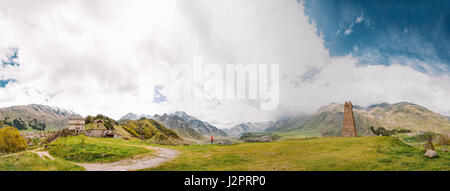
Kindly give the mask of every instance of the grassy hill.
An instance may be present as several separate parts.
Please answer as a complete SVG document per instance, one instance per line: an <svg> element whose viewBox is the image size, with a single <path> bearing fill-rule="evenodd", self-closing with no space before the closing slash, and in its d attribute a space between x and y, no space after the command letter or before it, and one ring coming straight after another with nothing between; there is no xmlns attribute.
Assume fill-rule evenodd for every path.
<svg viewBox="0 0 450 191"><path fill-rule="evenodd" d="M114 124L113 126L114 132L119 134L123 136L124 137L125 137L129 138L134 137L120 125ZM93 122L95 123L89 123L85 125L85 129L87 130L92 129L108 129L105 125L104 123L99 123Z"/></svg>
<svg viewBox="0 0 450 191"><path fill-rule="evenodd" d="M0 158L0 171L80 171L84 170L84 168L73 164L64 160L58 159L53 160L47 159L41 159L37 154L28 152L27 153L23 153L16 155L3 158Z"/></svg>
<svg viewBox="0 0 450 191"><path fill-rule="evenodd" d="M212 136L219 138L224 138L228 136L226 132L212 125L205 121L203 121L182 111L178 111L169 114L165 113L161 115L157 114L153 116L133 113L129 113L123 116L119 121L124 120L137 120L141 118L153 119L163 124L165 127L173 130L180 136L184 139L192 143L200 143L210 140L208 139Z"/></svg>
<svg viewBox="0 0 450 191"><path fill-rule="evenodd" d="M152 119L142 118L136 121L130 120L124 121L124 124L122 124L122 128L124 129L134 137L144 139L154 143L165 144L181 144L185 141L174 131L165 127L160 123Z"/></svg>
<svg viewBox="0 0 450 191"><path fill-rule="evenodd" d="M420 106L405 102L393 104L384 103L370 106L366 108L355 106L353 108L358 136L371 136L370 126L377 127L384 127L388 129L406 129L414 131L428 131L440 133L450 131L450 120L446 117ZM319 108L316 112L306 115L299 116L285 121L274 127L269 128L265 131L283 136L295 138L307 136L340 136L342 132L343 108L343 104L331 104Z"/></svg>
<svg viewBox="0 0 450 191"><path fill-rule="evenodd" d="M160 170L165 171L190 170L199 171L204 170L209 171L224 170L237 171L235 170L251 171L255 170L296 171L325 171L332 170L341 171L354 170L372 171L389 170L387 171L434 170L450 171L450 153L446 152L441 152L438 147L439 158L431 159L424 157L425 152L422 147L411 147L392 137L357 137L351 138L335 137L333 138L327 138L301 139L263 143L246 143L231 145L196 145L171 147L183 151L179 158L158 167L145 170Z"/></svg>
<svg viewBox="0 0 450 191"><path fill-rule="evenodd" d="M51 155L65 160L77 162L113 162L139 154L148 153L151 151L144 148L127 146L119 144L111 144L107 142L103 141L99 138L85 137L87 136L76 136L62 137L53 142L48 145L47 149Z"/></svg>

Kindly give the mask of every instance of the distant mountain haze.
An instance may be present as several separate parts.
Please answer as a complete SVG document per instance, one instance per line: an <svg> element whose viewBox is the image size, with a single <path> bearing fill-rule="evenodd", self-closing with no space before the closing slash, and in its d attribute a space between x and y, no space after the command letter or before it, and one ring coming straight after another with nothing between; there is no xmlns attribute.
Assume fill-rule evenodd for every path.
<svg viewBox="0 0 450 191"><path fill-rule="evenodd" d="M273 121L259 122L251 122L243 123L239 124L227 129L225 129L225 132L229 134L230 136L237 137L245 133L254 132L263 132L267 129L270 128L274 128L278 126L279 124L288 119L284 119L286 120Z"/></svg>

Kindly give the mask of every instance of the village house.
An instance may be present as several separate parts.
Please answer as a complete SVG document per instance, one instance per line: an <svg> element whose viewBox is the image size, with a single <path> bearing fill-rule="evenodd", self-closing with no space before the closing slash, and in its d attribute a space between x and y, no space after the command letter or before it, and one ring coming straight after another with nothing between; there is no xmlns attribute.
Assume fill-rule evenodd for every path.
<svg viewBox="0 0 450 191"><path fill-rule="evenodd" d="M89 129L85 131L85 135L91 137L103 137L116 138L120 138L123 137L119 134L115 133L114 132L113 130L101 129Z"/></svg>
<svg viewBox="0 0 450 191"><path fill-rule="evenodd" d="M70 131L71 131L77 134L84 133L85 129L85 119L80 117L81 118L77 118L71 117L73 118L69 118L69 121L67 126L67 130Z"/></svg>
<svg viewBox="0 0 450 191"><path fill-rule="evenodd" d="M69 132L73 135L83 134L90 137L104 137L117 138L121 138L122 136L121 135L116 133L112 130L104 129L86 129L85 126L85 119L83 118L69 118L69 122L66 129ZM102 120L98 120L94 122L96 123L99 128L100 124L104 122Z"/></svg>

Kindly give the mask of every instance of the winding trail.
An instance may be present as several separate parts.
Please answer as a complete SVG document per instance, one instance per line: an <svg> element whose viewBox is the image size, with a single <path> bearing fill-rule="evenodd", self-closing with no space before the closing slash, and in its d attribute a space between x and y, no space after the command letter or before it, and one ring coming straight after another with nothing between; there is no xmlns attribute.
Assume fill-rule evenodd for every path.
<svg viewBox="0 0 450 191"><path fill-rule="evenodd" d="M37 153L36 152L43 149L45 147L39 147L41 148L37 148L32 150L27 150L15 153L5 155L1 156L0 157L1 158L5 158L7 157L19 155L27 152L32 152L37 154ZM38 154L38 155L42 158L41 155ZM53 158L52 156L51 158Z"/></svg>
<svg viewBox="0 0 450 191"><path fill-rule="evenodd" d="M158 166L175 158L178 156L179 152L175 150L166 148L159 147L145 146L140 146L143 147L155 151L155 153L150 154L146 154L135 156L131 158L126 159L110 163L73 163L75 164L84 167L86 171L130 171L137 170L154 167ZM138 146L140 145L132 145L134 146Z"/></svg>
<svg viewBox="0 0 450 191"><path fill-rule="evenodd" d="M36 154L42 159L49 158L47 159L54 160L55 158L51 156L48 152L49 151L38 151L44 148L43 147L35 150L29 151Z"/></svg>

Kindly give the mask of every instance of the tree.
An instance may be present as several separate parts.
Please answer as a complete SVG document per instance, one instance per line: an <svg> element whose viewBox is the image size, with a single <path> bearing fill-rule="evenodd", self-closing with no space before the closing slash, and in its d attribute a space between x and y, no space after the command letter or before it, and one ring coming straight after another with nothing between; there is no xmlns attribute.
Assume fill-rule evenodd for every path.
<svg viewBox="0 0 450 191"><path fill-rule="evenodd" d="M394 130L388 130L383 127L379 127L376 129L372 126L371 125L370 129L372 132L374 134L378 136L390 136L396 133L398 131Z"/></svg>
<svg viewBox="0 0 450 191"><path fill-rule="evenodd" d="M21 136L19 131L15 128L10 126L6 126L5 128L0 129L0 152L6 153L10 153L15 152L26 149L28 145L25 138Z"/></svg>
<svg viewBox="0 0 450 191"><path fill-rule="evenodd" d="M28 126L35 130L44 131L46 127L46 124L44 123L40 123L36 120L38 119L34 119L30 121L29 122Z"/></svg>
<svg viewBox="0 0 450 191"><path fill-rule="evenodd" d="M88 115L85 120L85 124L93 123L94 121L94 117L90 115Z"/></svg>
<svg viewBox="0 0 450 191"><path fill-rule="evenodd" d="M14 127L15 127L20 130L26 130L27 128L27 127L24 121L20 118L16 119L14 119L13 122Z"/></svg>
<svg viewBox="0 0 450 191"><path fill-rule="evenodd" d="M110 120L107 120L104 124L105 127L109 130L114 130L114 122Z"/></svg>

